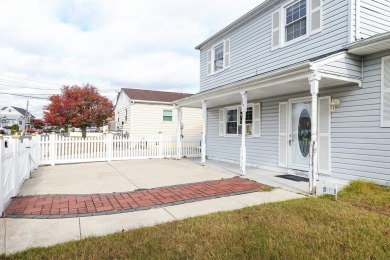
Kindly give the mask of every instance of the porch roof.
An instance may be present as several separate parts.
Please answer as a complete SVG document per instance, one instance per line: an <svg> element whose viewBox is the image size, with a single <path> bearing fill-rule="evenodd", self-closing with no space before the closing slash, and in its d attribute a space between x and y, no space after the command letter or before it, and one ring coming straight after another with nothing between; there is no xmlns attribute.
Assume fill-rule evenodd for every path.
<svg viewBox="0 0 390 260"><path fill-rule="evenodd" d="M375 35L366 39L361 40L344 46L347 50L348 48L348 53L359 55L361 55L361 56L370 54L382 51L389 50L390 48L390 32L386 32L386 33Z"/></svg>
<svg viewBox="0 0 390 260"><path fill-rule="evenodd" d="M304 92L309 92L310 86L308 79L316 70L321 77L319 84L320 89L351 85L354 84L360 86L362 81L358 78L332 74L318 71L319 67L327 63L338 59L339 56L345 54L345 51L312 61L302 62L273 71L258 75L223 86L202 92L180 100L174 101L175 105L186 107L201 108L201 101L206 100L209 108L239 103L241 102L241 96L238 94L247 90L248 102L271 97Z"/></svg>

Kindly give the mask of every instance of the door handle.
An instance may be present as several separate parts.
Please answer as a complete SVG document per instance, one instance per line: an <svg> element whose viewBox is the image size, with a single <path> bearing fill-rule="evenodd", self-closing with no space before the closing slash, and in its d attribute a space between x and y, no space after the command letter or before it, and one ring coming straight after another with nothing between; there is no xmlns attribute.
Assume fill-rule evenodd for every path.
<svg viewBox="0 0 390 260"><path fill-rule="evenodd" d="M292 139L289 139L289 146L291 146L293 141Z"/></svg>

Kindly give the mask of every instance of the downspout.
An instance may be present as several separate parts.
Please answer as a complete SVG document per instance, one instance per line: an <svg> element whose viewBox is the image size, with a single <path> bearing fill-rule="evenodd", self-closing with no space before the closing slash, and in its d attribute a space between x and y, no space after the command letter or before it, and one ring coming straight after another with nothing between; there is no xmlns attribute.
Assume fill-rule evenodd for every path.
<svg viewBox="0 0 390 260"><path fill-rule="evenodd" d="M361 5L360 0L355 0L355 12L356 10L355 17L355 37L356 41L357 41L361 40L360 29L360 9Z"/></svg>

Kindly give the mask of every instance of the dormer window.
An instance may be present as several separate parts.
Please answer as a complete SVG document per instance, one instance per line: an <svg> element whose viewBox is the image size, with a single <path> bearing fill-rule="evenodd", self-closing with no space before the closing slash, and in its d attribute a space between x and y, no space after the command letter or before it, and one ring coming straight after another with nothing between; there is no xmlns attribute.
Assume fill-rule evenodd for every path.
<svg viewBox="0 0 390 260"><path fill-rule="evenodd" d="M306 14L306 0L303 0L296 2L286 8L286 17L285 36L286 42L287 42L300 37L304 35L306 35L306 25L307 21Z"/></svg>

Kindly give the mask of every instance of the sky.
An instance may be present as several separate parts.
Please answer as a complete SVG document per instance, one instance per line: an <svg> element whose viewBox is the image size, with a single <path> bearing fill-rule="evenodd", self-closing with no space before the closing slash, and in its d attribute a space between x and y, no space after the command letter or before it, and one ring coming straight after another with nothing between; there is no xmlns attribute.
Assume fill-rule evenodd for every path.
<svg viewBox="0 0 390 260"><path fill-rule="evenodd" d="M42 117L44 106L49 105L48 96L59 93L62 85L79 85L90 83L99 89L101 94L114 101L118 90L123 87L194 93L199 92L199 53L194 47L258 5L263 0L246 0L236 1L214 0L51 0L1 0L0 5L0 107L13 106L25 108L29 99L29 109L36 117Z"/></svg>

